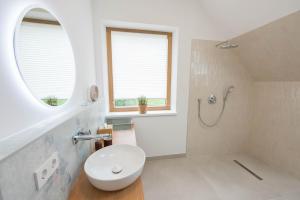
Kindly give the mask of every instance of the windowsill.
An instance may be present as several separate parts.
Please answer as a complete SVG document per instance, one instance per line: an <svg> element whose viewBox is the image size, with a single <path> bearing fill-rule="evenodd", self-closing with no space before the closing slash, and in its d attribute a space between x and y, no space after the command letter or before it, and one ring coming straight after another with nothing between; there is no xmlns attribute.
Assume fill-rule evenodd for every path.
<svg viewBox="0 0 300 200"><path fill-rule="evenodd" d="M172 111L167 110L169 111L147 111L147 113L145 114L140 114L140 113L136 111L137 112L110 112L106 114L106 118L108 119L121 118L125 118L132 117L130 118L145 117L152 117L169 116L176 116L178 112L170 110Z"/></svg>

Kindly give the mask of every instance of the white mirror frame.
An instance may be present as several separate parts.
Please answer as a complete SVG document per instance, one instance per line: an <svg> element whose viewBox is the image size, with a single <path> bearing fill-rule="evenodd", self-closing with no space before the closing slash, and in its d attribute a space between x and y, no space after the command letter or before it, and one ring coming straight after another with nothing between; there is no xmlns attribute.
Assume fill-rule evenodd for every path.
<svg viewBox="0 0 300 200"><path fill-rule="evenodd" d="M60 110L65 108L70 105L70 104L74 98L77 84L77 69L76 60L75 58L73 46L68 33L65 28L60 19L56 16L52 10L41 4L32 4L34 5L27 6L20 14L15 26L13 39L13 43L14 55L16 66L23 83L33 97L38 103L40 105L49 109L54 110ZM26 14L35 8L38 8L43 9L48 12L54 17L55 17L62 27L69 40L74 58L74 81L73 90L71 96L69 97L65 103L59 106L52 106L47 104L41 100L37 98L37 97L32 90L28 85L24 79L19 67L18 57L16 49L16 41L17 33L18 33L22 22Z"/></svg>

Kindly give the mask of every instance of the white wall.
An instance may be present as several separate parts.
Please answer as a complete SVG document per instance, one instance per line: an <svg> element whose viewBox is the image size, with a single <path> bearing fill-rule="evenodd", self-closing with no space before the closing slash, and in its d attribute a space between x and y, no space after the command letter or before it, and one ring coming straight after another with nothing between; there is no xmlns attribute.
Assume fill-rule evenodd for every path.
<svg viewBox="0 0 300 200"><path fill-rule="evenodd" d="M199 5L199 1L195 0L182 1L180 0L129 0L125 1L111 0L92 0L93 7L96 51L96 64L99 75L103 71L103 67L108 67L102 65L102 59L107 59L101 56L105 49L101 48L101 23L105 20L114 20L138 23L152 24L177 27L179 31L178 74L177 81L177 116L169 116L149 117L135 118L137 139L138 143L145 151L148 156L157 156L173 154L181 154L186 152L187 120L188 95L191 43L192 38L215 39L221 38L219 32L213 29L210 22L203 14ZM101 76L97 76L100 83L103 81Z"/></svg>
<svg viewBox="0 0 300 200"><path fill-rule="evenodd" d="M14 59L13 40L15 25L20 13L27 7L37 3L52 12L57 17L68 33L73 47L77 73L76 89L74 97L66 108L67 110L79 107L80 104L86 100L88 86L95 82L94 65L93 33L91 15L90 1L82 0L0 0L0 98L0 126L1 130L0 135L0 200L29 199L41 199L45 200L62 199L67 199L71 185L78 175L83 162L90 153L90 147L89 142L83 142L76 145L72 144L71 137L77 131L79 127L91 130L95 132L100 116L99 104L94 104L91 108L73 116L68 120L64 121L55 119L57 115L61 115L66 110L60 109L47 109L31 96L21 79ZM33 171L46 161L53 152L58 152L60 160L60 168L52 178L41 190L37 191L35 185L33 177ZM23 130L43 120L49 122L50 118L53 123L41 125L30 131L24 131L27 135L21 134L16 137L3 138L3 137L10 136L18 131ZM32 141L31 133L36 133L40 138L35 137L36 141ZM21 139L25 139L19 147L18 152L15 144L20 143ZM54 129L49 131L50 127Z"/></svg>
<svg viewBox="0 0 300 200"><path fill-rule="evenodd" d="M64 109L70 109L79 106L86 98L86 91L89 85L95 82L94 73L94 61L93 38L91 14L91 10L89 1L83 0L1 0L0 3L0 67L0 108L1 112L0 117L1 126L0 139L21 130L61 112L63 109L51 109L39 103L29 92L22 81L17 68L14 56L13 41L15 25L21 12L30 5L37 4L52 12L57 17L68 33L73 47L77 73L76 87L74 97Z"/></svg>
<svg viewBox="0 0 300 200"><path fill-rule="evenodd" d="M300 8L300 0L234 0L228 0L224 1L216 0L200 0L202 6L206 13L215 23L215 25L223 30L224 38L227 39L234 37L257 28L289 14L299 10Z"/></svg>

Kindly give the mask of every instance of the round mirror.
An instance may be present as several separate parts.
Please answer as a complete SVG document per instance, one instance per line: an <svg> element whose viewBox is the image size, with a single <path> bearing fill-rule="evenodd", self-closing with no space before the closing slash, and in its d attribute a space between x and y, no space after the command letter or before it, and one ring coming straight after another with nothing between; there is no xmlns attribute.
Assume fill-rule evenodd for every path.
<svg viewBox="0 0 300 200"><path fill-rule="evenodd" d="M72 47L67 34L59 22L52 14L45 10L40 8L34 8L27 12L16 28L15 37L15 51L18 67L21 75L24 81L34 96L44 103L51 106L59 106L65 104L72 95L75 83L75 65Z"/></svg>

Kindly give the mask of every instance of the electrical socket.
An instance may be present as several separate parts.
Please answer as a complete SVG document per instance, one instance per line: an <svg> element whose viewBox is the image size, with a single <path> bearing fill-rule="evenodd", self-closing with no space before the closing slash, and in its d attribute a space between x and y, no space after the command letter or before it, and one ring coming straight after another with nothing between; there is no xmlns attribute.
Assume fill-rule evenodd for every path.
<svg viewBox="0 0 300 200"><path fill-rule="evenodd" d="M43 163L34 173L34 177L36 185L37 190L40 190L46 183L49 179L55 172L59 165L59 162L58 153L56 152L52 154L50 158Z"/></svg>

